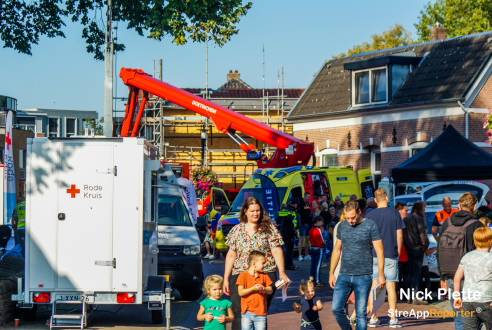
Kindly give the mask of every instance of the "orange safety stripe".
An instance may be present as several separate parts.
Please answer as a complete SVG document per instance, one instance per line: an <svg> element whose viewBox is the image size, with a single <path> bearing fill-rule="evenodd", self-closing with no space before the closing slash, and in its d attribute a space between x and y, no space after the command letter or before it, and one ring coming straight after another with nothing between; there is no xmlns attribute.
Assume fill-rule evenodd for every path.
<svg viewBox="0 0 492 330"><path fill-rule="evenodd" d="M435 215L438 219L439 222L443 222L444 221L454 213L460 210L456 209L452 209L450 214L447 213L443 210L440 211L435 213Z"/></svg>

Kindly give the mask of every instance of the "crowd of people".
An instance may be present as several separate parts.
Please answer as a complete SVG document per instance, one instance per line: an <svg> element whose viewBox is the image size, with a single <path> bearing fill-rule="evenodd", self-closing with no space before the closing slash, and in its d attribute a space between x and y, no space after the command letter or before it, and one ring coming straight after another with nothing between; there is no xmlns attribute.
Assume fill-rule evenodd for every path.
<svg viewBox="0 0 492 330"><path fill-rule="evenodd" d="M294 263L295 242L298 237L299 261L311 260L310 280L300 282L301 299L292 306L295 312L302 313L300 329L322 329L318 313L324 306L315 293L315 288L327 285L322 281L320 269L329 256L329 286L334 289L332 301L332 312L340 328L361 330L382 325L376 313L372 313L372 289L387 287L390 321L389 328L402 328L396 312L398 295L407 297L409 304L424 305L429 303L423 297L413 294L424 289L430 290L430 281L421 282L422 277L429 277L427 258L434 250L430 249L425 218L425 202L414 202L410 211L406 204L399 202L394 207L389 207L386 191L378 188L371 199L359 199L353 194L345 205L338 196L330 206L325 195L312 200L310 193L305 193L301 201L291 197L287 205L283 205L275 223L268 217L260 201L253 196L245 200L239 215L240 223L231 229L226 240L229 250L225 259L224 276L212 275L205 280L204 288L207 298L201 304L198 320L205 320L205 329L225 329L225 322L232 322L231 330L248 329L266 330L266 316L275 292L284 284L290 282L285 270L296 270ZM476 207L477 199L472 193L464 193L459 200L459 209L453 209L450 198L443 199L443 209L434 216L432 233L437 240L437 258L441 279L441 288L450 290L449 298L455 312L454 322L456 330L480 329L481 324L492 330L492 255L489 251L492 245L492 230L487 227L489 223L487 218L477 219ZM350 317L346 313L346 304L351 301L356 309ZM478 308L483 312L464 317L460 311L472 311ZM230 301L222 298L223 293L230 295ZM326 252L332 246L331 256ZM481 215L489 211L482 209ZM466 296L462 292L473 292ZM367 314L373 314L368 321Z"/></svg>

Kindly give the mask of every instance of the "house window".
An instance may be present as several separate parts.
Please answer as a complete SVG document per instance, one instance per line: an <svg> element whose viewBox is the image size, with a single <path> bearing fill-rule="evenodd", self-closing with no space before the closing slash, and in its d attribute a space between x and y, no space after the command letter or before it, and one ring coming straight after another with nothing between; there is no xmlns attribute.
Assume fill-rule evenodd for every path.
<svg viewBox="0 0 492 330"><path fill-rule="evenodd" d="M77 126L76 123L76 118L66 118L66 137L69 137L77 135L77 129L76 131Z"/></svg>
<svg viewBox="0 0 492 330"><path fill-rule="evenodd" d="M412 157L416 155L417 153L423 149L424 148L413 148L412 151L412 155L411 155Z"/></svg>
<svg viewBox="0 0 492 330"><path fill-rule="evenodd" d="M379 172L381 171L381 153L375 153L374 156L374 171Z"/></svg>
<svg viewBox="0 0 492 330"><path fill-rule="evenodd" d="M48 137L58 137L59 133L59 118L49 118L48 121L49 121L48 126Z"/></svg>
<svg viewBox="0 0 492 330"><path fill-rule="evenodd" d="M378 148L375 152L371 152L371 170L373 177L373 181L374 187L378 187L378 185L381 180L381 154Z"/></svg>
<svg viewBox="0 0 492 330"><path fill-rule="evenodd" d="M325 167L332 166L338 166L338 155L336 154L329 154L327 155L323 155L323 165L321 165Z"/></svg>
<svg viewBox="0 0 492 330"><path fill-rule="evenodd" d="M387 102L388 98L387 94L388 90L387 71L386 67L372 69L360 71L355 71L353 74L353 104L356 106L372 104L383 103Z"/></svg>
<svg viewBox="0 0 492 330"><path fill-rule="evenodd" d="M35 133L36 132L35 117L17 117L17 124L20 129L22 129L34 132Z"/></svg>

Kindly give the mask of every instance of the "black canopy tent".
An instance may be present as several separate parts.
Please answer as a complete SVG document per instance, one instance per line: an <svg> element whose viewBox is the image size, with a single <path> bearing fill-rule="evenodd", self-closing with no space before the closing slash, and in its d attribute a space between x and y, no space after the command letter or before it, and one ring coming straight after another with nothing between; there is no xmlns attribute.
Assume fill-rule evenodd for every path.
<svg viewBox="0 0 492 330"><path fill-rule="evenodd" d="M492 154L488 153L460 134L452 125L448 125L445 131L425 148L406 161L395 167L390 170L390 180L394 183L441 181L466 180L481 180L492 179Z"/></svg>

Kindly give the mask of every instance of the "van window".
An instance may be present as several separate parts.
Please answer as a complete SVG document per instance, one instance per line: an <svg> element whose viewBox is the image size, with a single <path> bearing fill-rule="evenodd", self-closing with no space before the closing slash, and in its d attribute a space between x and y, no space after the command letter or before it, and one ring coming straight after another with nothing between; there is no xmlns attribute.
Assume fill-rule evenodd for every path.
<svg viewBox="0 0 492 330"><path fill-rule="evenodd" d="M290 198L295 198L299 202L301 201L303 197L302 194L302 188L300 187L294 187L290 192L288 198L287 203Z"/></svg>
<svg viewBox="0 0 492 330"><path fill-rule="evenodd" d="M174 196L158 195L158 225L179 226L192 226L192 222L187 209L183 202L181 197Z"/></svg>

